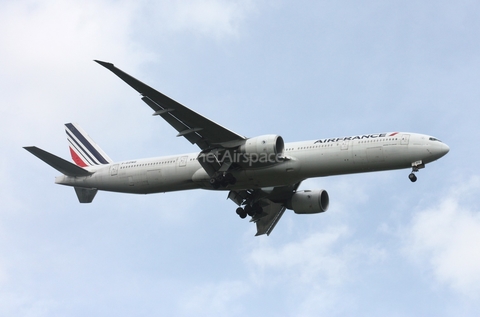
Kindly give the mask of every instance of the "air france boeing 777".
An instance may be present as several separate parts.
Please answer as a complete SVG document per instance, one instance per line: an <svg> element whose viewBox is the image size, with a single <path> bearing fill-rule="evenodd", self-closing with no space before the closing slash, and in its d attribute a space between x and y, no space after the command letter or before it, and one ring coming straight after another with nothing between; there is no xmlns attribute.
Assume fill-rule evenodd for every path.
<svg viewBox="0 0 480 317"><path fill-rule="evenodd" d="M227 190L229 199L238 205L236 212L241 218L251 217L251 221L256 223L257 235L270 234L287 208L298 214L313 214L327 211L329 204L329 195L324 189L298 190L300 183L307 178L356 173L412 168L409 178L414 183L417 179L415 172L448 153L450 147L436 138L423 134L400 132L376 133L289 143L285 143L280 135L265 135L249 138L243 136L221 126L175 101L117 68L111 63L96 61L116 75L141 94L141 99L154 110L153 115L162 117L183 137L200 148L200 152L170 156L115 162L77 125L72 123L65 124L70 151L74 164L34 146L24 148L63 174L55 179L55 183L74 187L80 203L91 203L98 190L127 193L145 194L193 189Z"/></svg>

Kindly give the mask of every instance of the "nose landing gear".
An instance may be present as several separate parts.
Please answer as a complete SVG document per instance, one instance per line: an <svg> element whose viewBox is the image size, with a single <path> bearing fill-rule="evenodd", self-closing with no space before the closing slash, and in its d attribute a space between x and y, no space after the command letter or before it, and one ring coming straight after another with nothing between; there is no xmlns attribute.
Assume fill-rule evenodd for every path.
<svg viewBox="0 0 480 317"><path fill-rule="evenodd" d="M411 165L412 167L412 171L408 176L411 182L416 182L417 180L417 176L413 173L420 171L418 170L425 167L425 164L420 160L415 162L414 161Z"/></svg>

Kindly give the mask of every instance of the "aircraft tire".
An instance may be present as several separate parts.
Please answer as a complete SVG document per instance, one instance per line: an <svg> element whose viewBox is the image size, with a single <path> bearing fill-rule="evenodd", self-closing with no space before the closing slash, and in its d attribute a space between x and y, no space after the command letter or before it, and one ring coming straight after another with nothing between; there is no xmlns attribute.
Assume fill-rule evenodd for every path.
<svg viewBox="0 0 480 317"><path fill-rule="evenodd" d="M246 218L247 214L243 208L239 207L236 210L236 212L240 217L241 218L243 219Z"/></svg>

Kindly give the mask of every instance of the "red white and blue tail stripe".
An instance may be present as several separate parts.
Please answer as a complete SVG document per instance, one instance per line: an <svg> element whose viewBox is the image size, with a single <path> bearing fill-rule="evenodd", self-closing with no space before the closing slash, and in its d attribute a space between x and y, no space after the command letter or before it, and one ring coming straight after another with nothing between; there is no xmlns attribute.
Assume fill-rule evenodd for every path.
<svg viewBox="0 0 480 317"><path fill-rule="evenodd" d="M90 166L106 164L112 163L112 160L108 156L77 124L71 123L65 124L65 128L69 145L71 156L75 164L81 167L85 167Z"/></svg>

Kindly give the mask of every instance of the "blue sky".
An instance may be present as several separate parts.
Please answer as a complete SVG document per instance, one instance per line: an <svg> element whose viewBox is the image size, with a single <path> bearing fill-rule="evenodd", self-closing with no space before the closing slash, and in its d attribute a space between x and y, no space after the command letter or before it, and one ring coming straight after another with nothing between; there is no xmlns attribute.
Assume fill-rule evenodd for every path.
<svg viewBox="0 0 480 317"><path fill-rule="evenodd" d="M476 162L479 155L480 53L480 5L474 1L416 1L406 2L382 1L233 1L211 0L167 1L33 1L0 1L0 84L2 95L0 117L2 157L0 170L0 316L157 316L243 316L247 315L330 316L368 315L373 316L477 316L480 309L480 172ZM236 217L234 204L226 199L226 193L196 191L140 196L100 192L91 205L79 205L73 189L53 184L57 172L21 148L33 144L66 158L68 154L63 124L77 121L114 160L193 152L197 150L148 109L135 92L92 59L108 61L200 113L238 133L251 137L269 133L280 134L285 142L391 131L408 131L434 135L450 145L450 154L419 172L417 184L409 183L407 170L306 180L300 188L325 188L331 196L330 210L323 214L304 216L287 212L270 236L254 237L255 226Z"/></svg>

